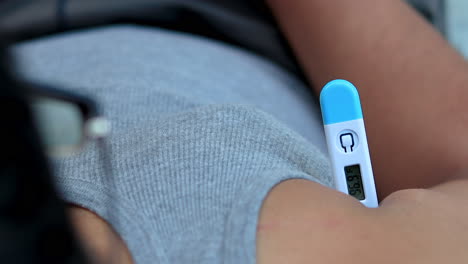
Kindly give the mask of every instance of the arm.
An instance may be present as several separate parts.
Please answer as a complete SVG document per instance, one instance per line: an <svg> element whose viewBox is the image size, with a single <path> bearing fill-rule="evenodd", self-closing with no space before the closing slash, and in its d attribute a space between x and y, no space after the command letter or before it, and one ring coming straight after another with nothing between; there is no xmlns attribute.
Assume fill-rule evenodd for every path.
<svg viewBox="0 0 468 264"><path fill-rule="evenodd" d="M269 4L317 93L326 82L334 78L342 78L350 80L359 88L364 111L371 154L379 196L383 198L394 191L407 188L429 187L447 180L447 176L466 166L468 158L468 103L468 66L461 56L454 51L444 39L401 0L363 0L359 1L339 0L268 0Z"/></svg>
<svg viewBox="0 0 468 264"><path fill-rule="evenodd" d="M428 189L415 189L396 192L387 197L376 210L363 207L360 202L353 198L315 183L301 180L293 180L282 183L273 189L263 204L258 225L257 238L257 263L264 264L289 263L293 264L306 263L346 263L351 264L392 263L423 263L427 264L452 263L468 263L468 253L465 248L468 243L468 178L448 183Z"/></svg>
<svg viewBox="0 0 468 264"><path fill-rule="evenodd" d="M125 243L119 235L108 222L89 210L75 205L69 205L68 211L70 219L75 229L75 231L82 243L80 243L90 259L92 263L132 264L133 262L131 255Z"/></svg>

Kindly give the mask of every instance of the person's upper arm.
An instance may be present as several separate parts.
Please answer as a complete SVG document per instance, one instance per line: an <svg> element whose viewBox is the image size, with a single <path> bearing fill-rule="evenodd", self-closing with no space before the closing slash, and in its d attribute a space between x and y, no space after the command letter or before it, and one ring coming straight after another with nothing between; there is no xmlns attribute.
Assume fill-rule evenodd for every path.
<svg viewBox="0 0 468 264"><path fill-rule="evenodd" d="M465 251L468 240L468 203L465 198L465 207L451 196L436 188L432 190L415 189L396 192L383 201L380 208L376 209L365 208L354 198L315 183L302 180L290 180L275 187L264 202L259 220L257 235L257 263L263 264L288 263L346 263L350 264L391 263L467 263L468 255ZM467 188L468 183L464 183Z"/></svg>

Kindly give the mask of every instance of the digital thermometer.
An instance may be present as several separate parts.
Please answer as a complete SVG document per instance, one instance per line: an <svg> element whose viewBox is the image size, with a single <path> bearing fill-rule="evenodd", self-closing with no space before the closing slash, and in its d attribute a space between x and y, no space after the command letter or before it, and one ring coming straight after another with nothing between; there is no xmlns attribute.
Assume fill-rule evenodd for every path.
<svg viewBox="0 0 468 264"><path fill-rule="evenodd" d="M354 197L367 207L378 207L378 202L371 163L360 100L358 92L354 85L347 81L343 80L334 80L327 84L322 90L320 97L321 108L329 154L332 163L336 190L350 195Z"/></svg>

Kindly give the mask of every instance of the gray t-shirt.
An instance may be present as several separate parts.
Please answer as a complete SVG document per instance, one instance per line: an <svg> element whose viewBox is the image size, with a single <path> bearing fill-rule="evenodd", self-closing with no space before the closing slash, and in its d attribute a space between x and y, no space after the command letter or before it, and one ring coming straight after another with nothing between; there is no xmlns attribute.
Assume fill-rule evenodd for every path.
<svg viewBox="0 0 468 264"><path fill-rule="evenodd" d="M111 23L134 23L160 27L199 35L222 41L251 50L260 55L267 57L291 71L300 72L289 49L276 26L273 18L264 0L118 0L68 0L64 1L50 0L35 0L17 4L11 3L10 13L0 14L0 34L6 33L9 35L21 38L54 33L62 31ZM5 9L9 6L7 2ZM0 3L0 13L2 10Z"/></svg>
<svg viewBox="0 0 468 264"><path fill-rule="evenodd" d="M23 43L15 48L21 74L30 81L50 84L62 89L76 91L96 98L111 121L114 128L109 142L113 150L113 184L109 185L104 177L96 145L90 143L79 156L56 161L56 178L61 195L67 201L92 210L109 222L125 241L136 263L255 263L256 227L262 202L271 188L282 181L296 178L307 179L329 186L333 185L327 159L322 125L318 108L311 90L293 75L268 60L240 49L196 36L157 29L132 26L114 26L52 37Z"/></svg>

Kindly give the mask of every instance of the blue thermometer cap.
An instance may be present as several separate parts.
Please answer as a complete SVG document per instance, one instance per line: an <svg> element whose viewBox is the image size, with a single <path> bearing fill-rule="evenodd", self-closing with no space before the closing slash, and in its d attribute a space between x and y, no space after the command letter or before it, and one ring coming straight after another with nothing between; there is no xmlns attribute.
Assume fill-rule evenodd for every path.
<svg viewBox="0 0 468 264"><path fill-rule="evenodd" d="M351 83L345 80L333 80L326 85L322 90L320 95L320 99L323 121L325 125L349 121L363 118L361 106L358 92L355 86Z"/></svg>

